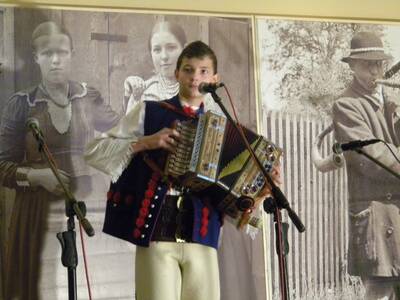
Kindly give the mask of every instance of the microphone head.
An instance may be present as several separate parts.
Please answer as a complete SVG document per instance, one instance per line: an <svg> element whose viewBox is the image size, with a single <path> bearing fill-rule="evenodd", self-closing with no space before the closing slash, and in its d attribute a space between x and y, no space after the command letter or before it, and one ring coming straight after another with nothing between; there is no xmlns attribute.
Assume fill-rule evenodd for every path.
<svg viewBox="0 0 400 300"><path fill-rule="evenodd" d="M39 121L35 118L31 117L27 119L25 124L26 126L26 127L30 128L34 127L39 128Z"/></svg>
<svg viewBox="0 0 400 300"><path fill-rule="evenodd" d="M202 94L204 94L214 92L219 88L225 85L221 82L217 83L213 83L201 82L198 87L198 91Z"/></svg>

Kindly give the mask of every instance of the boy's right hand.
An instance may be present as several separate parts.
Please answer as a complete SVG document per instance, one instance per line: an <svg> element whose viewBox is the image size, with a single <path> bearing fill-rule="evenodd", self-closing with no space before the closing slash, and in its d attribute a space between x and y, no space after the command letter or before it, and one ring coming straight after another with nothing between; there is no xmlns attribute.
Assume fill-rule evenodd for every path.
<svg viewBox="0 0 400 300"><path fill-rule="evenodd" d="M173 152L177 144L177 139L179 139L179 133L177 130L169 128L165 128L152 135L144 136L136 142L132 144L132 148L135 153L148 150L160 149L164 149Z"/></svg>

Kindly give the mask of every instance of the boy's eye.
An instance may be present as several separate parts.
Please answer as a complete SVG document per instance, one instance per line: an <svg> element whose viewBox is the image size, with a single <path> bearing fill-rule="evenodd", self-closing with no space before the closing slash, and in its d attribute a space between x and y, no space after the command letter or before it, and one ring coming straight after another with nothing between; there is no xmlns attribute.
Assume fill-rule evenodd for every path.
<svg viewBox="0 0 400 300"><path fill-rule="evenodd" d="M201 72L202 75L207 75L209 73L208 69L202 69Z"/></svg>

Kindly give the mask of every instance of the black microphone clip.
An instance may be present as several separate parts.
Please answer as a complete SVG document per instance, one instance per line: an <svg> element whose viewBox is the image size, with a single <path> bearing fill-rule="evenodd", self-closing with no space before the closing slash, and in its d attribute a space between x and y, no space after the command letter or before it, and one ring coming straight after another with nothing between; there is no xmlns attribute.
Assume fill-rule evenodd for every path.
<svg viewBox="0 0 400 300"><path fill-rule="evenodd" d="M367 140L357 140L351 141L347 143L335 143L332 148L333 152L337 154L341 154L342 152L352 150L356 150L368 145L377 143L381 141L380 139L371 139Z"/></svg>
<svg viewBox="0 0 400 300"><path fill-rule="evenodd" d="M224 83L221 82L217 83L209 83L203 82L199 84L198 91L202 94L211 93L215 93L215 91L219 88L224 86Z"/></svg>

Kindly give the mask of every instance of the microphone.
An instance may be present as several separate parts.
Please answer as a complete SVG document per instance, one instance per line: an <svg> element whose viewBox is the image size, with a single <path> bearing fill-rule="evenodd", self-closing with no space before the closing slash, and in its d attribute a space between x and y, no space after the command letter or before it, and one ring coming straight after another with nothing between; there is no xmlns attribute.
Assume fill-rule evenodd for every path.
<svg viewBox="0 0 400 300"><path fill-rule="evenodd" d="M32 118L28 118L26 122L26 127L31 130L34 136L38 141L42 141L43 139L43 135L40 129L39 122L36 118L30 117Z"/></svg>
<svg viewBox="0 0 400 300"><path fill-rule="evenodd" d="M217 89L225 85L221 82L217 83L209 83L203 82L199 84L198 91L202 94L210 93L214 93Z"/></svg>
<svg viewBox="0 0 400 300"><path fill-rule="evenodd" d="M354 150L361 148L368 145L377 143L381 141L380 139L371 139L369 140L359 140L351 141L347 143L343 143L341 144L339 143L335 143L332 148L333 152L337 154L340 154L345 151Z"/></svg>

